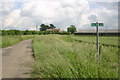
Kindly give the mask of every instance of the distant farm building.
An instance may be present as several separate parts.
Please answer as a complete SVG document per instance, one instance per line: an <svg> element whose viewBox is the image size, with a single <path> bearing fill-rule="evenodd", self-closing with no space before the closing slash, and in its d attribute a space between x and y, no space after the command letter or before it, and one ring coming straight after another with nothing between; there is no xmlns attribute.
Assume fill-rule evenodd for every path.
<svg viewBox="0 0 120 80"><path fill-rule="evenodd" d="M102 36L119 36L120 35L119 31L120 32L119 30L99 30L99 35ZM96 35L96 30L79 30L79 31L74 33L74 35Z"/></svg>
<svg viewBox="0 0 120 80"><path fill-rule="evenodd" d="M54 31L61 32L61 29L46 29L46 31Z"/></svg>

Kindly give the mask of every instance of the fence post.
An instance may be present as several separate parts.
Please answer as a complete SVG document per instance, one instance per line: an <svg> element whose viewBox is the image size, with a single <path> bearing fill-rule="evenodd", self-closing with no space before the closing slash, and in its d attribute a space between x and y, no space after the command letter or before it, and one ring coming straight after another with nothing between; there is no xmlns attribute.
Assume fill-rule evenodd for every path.
<svg viewBox="0 0 120 80"><path fill-rule="evenodd" d="M99 60L98 63L99 61L99 65L102 59L102 46L100 46L99 49Z"/></svg>

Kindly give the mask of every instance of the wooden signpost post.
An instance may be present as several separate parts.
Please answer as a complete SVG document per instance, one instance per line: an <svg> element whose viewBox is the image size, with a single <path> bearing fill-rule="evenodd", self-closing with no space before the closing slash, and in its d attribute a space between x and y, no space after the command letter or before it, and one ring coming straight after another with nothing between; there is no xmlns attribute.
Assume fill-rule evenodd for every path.
<svg viewBox="0 0 120 80"><path fill-rule="evenodd" d="M103 25L105 24L101 23L95 22L97 23L92 23L91 26L95 26L96 28L96 50L98 54L99 52L99 30L98 26L105 26Z"/></svg>

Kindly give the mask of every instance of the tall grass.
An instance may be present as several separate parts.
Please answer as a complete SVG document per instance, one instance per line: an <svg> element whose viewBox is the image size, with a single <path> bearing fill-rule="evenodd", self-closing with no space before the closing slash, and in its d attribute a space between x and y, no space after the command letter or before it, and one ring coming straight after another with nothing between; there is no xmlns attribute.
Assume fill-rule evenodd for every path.
<svg viewBox="0 0 120 80"><path fill-rule="evenodd" d="M66 36L54 35L56 36L50 35L48 35L44 36L39 36L34 39L33 40L33 48L35 55L36 62L32 65L33 70L31 74L31 77L36 78L99 78L97 77L106 78L117 78L118 76L118 57L117 59L118 53L118 48L114 47L107 47L103 46L102 49L102 60L100 64L98 64L97 57L95 57L96 52L96 48L94 44L82 43L77 42L70 36Z"/></svg>
<svg viewBox="0 0 120 80"><path fill-rule="evenodd" d="M1 36L0 40L1 40L0 44L0 48L3 47L1 48L5 47L10 46L19 42L23 40L29 39L35 37L32 35L7 35L5 36Z"/></svg>

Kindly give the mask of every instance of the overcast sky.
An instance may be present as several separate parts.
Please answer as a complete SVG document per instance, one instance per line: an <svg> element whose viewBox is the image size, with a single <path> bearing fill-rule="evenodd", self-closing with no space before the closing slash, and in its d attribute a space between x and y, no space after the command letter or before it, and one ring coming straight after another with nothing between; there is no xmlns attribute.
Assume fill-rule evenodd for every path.
<svg viewBox="0 0 120 80"><path fill-rule="evenodd" d="M1 19L2 17L2 24L1 22L2 29L10 29L27 30L25 29L31 30L35 30L36 26L35 28L36 25L41 25L42 23L47 24L53 24L59 28L63 30L65 30L71 25L75 25L77 28L77 30L87 29L91 29L94 30L95 28L96 27L91 27L90 23L94 22L99 21L97 22L102 22L104 23L104 27L100 27L100 29L118 29L118 0L105 0L101 2L99 2L96 0L4 0L0 5L2 14L0 17Z"/></svg>

